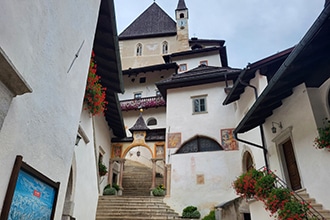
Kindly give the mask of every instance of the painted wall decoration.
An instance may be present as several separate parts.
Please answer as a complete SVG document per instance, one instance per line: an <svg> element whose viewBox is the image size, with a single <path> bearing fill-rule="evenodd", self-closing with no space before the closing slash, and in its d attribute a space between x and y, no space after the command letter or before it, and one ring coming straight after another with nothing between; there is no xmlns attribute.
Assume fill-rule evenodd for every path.
<svg viewBox="0 0 330 220"><path fill-rule="evenodd" d="M181 133L168 133L168 148L179 148L181 144Z"/></svg>
<svg viewBox="0 0 330 220"><path fill-rule="evenodd" d="M159 158L164 158L165 157L164 146L165 145L156 145L155 147L156 151L155 149L156 155L156 157Z"/></svg>
<svg viewBox="0 0 330 220"><path fill-rule="evenodd" d="M120 145L114 145L112 149L112 158L120 158L122 153L122 146Z"/></svg>
<svg viewBox="0 0 330 220"><path fill-rule="evenodd" d="M53 181L22 161L22 156L17 156L8 187L0 219L16 220L17 219L53 219L57 200L57 196L59 187L59 183Z"/></svg>
<svg viewBox="0 0 330 220"><path fill-rule="evenodd" d="M238 144L234 137L233 132L234 129L232 128L228 129L221 129L221 141L222 147L226 150L238 150Z"/></svg>

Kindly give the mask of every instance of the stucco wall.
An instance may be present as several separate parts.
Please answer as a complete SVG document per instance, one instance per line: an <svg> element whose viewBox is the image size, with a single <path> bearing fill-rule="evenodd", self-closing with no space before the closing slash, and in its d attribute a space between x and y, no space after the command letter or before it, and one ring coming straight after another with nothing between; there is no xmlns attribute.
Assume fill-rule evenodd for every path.
<svg viewBox="0 0 330 220"><path fill-rule="evenodd" d="M213 152L192 153L172 155L171 161L172 163L171 189L169 198L166 198L166 202L177 212L181 214L184 208L191 205L196 206L203 216L208 214L215 206L233 199L237 197L231 185L233 181L240 172L239 166L237 166L239 159L239 154L235 151L215 151ZM202 175L203 177L204 183L197 183L197 175Z"/></svg>
<svg viewBox="0 0 330 220"><path fill-rule="evenodd" d="M280 135L289 127L293 127L291 132L294 151L301 179L302 187L306 188L311 197L315 198L317 202L322 204L325 208L330 209L330 202L329 198L325 192L328 188L328 183L330 179L327 168L330 164L329 158L330 152L323 150L315 149L313 145L314 138L318 136L316 123L308 94L308 90L303 83L295 88L293 95L284 100L282 106L274 111L274 116L267 119L265 125L265 134L268 141L271 169L276 170L284 179L283 170L283 160L279 154L278 148L274 142L270 141ZM281 121L283 125L283 130L279 130L275 135L270 132L271 122L273 121ZM322 89L319 94L321 97Z"/></svg>
<svg viewBox="0 0 330 220"><path fill-rule="evenodd" d="M41 0L37 2L31 1L3 0L1 4L0 13L0 23L1 33L0 37L1 47L13 63L18 71L32 88L33 92L14 98L11 104L0 134L1 151L0 156L0 208L2 206L12 168L16 155L22 155L24 161L56 182L60 182L60 186L55 215L55 219L61 219L62 212L67 182L72 161L74 146L82 104L90 57L100 1L85 1L81 5L73 1L62 2ZM75 54L84 40L79 56L68 74L67 72Z"/></svg>
<svg viewBox="0 0 330 220"><path fill-rule="evenodd" d="M125 70L129 68L134 68L164 63L162 56L162 43L167 40L168 44L168 54L185 50L190 48L183 48L179 41L177 40L177 36L167 36L169 37L147 38L143 39L123 40L119 42L121 58L122 62L122 69ZM136 47L138 43L142 43L142 56L136 56ZM188 38L186 41L186 45L188 45Z"/></svg>
<svg viewBox="0 0 330 220"><path fill-rule="evenodd" d="M199 66L201 61L207 61L209 66L216 66L220 67L222 66L220 56L219 51L212 51L214 52L210 52L202 54L197 54L183 57L185 58L183 60L182 57L177 57L179 58L174 57L172 60L172 62L176 62L178 65L183 64L187 64L187 70L189 70L195 68Z"/></svg>

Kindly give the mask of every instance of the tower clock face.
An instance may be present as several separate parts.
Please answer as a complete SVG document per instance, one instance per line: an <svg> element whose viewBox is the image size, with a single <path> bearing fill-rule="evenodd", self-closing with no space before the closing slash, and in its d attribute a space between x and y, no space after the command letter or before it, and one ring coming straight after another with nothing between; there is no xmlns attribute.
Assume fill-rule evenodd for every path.
<svg viewBox="0 0 330 220"><path fill-rule="evenodd" d="M183 19L179 20L179 25L180 27L184 27L186 24L186 20L181 20Z"/></svg>

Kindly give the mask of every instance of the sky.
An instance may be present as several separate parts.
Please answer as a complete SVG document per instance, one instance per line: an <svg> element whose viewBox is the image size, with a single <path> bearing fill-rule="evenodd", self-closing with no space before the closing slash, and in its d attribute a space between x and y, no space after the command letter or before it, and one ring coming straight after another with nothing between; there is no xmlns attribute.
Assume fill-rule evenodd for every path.
<svg viewBox="0 0 330 220"><path fill-rule="evenodd" d="M248 63L252 63L296 45L302 38L317 18L323 9L325 0L203 0L184 0L189 11L189 37L197 37L200 39L210 39L225 40L225 45L227 49L228 62L230 67L238 68L242 68L246 67ZM145 10L155 1L153 0L114 0L118 35ZM156 0L156 2L165 12L175 20L175 10L177 6L178 0Z"/></svg>

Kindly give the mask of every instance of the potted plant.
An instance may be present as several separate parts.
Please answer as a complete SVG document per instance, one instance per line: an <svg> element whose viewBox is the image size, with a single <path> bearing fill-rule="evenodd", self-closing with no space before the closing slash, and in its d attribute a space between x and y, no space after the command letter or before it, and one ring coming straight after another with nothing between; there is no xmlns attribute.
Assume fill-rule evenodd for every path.
<svg viewBox="0 0 330 220"><path fill-rule="evenodd" d="M99 174L100 176L104 176L107 172L107 167L101 162L99 162Z"/></svg>
<svg viewBox="0 0 330 220"><path fill-rule="evenodd" d="M305 203L297 200L297 199L292 198L290 201L286 202L282 209L281 208L278 212L278 216L279 220L293 219L298 220L302 220L309 219L307 213L309 209L309 208L308 204Z"/></svg>
<svg viewBox="0 0 330 220"><path fill-rule="evenodd" d="M155 196L165 196L166 192L166 190L163 184L160 184L160 185L152 190L152 194Z"/></svg>
<svg viewBox="0 0 330 220"><path fill-rule="evenodd" d="M197 207L193 206L187 206L187 207L183 209L182 216L182 218L197 219L199 219L201 215L199 211L198 212Z"/></svg>
<svg viewBox="0 0 330 220"><path fill-rule="evenodd" d="M268 196L270 192L274 189L276 180L276 176L270 171L266 169L265 169L262 176L256 180L255 185L255 193L256 197L260 200L265 200Z"/></svg>
<svg viewBox="0 0 330 220"><path fill-rule="evenodd" d="M103 195L116 195L117 193L117 189L109 184L105 186L103 191Z"/></svg>
<svg viewBox="0 0 330 220"><path fill-rule="evenodd" d="M325 118L323 121L323 125L325 125L321 128L318 128L318 130L319 136L315 138L314 142L314 146L319 149L328 149L330 152L330 120L327 119L329 118Z"/></svg>
<svg viewBox="0 0 330 220"><path fill-rule="evenodd" d="M265 206L268 211L273 215L279 210L283 209L284 205L288 202L290 201L291 197L290 191L288 189L284 188L273 188L266 199L264 201Z"/></svg>
<svg viewBox="0 0 330 220"><path fill-rule="evenodd" d="M255 189L255 185L258 179L262 177L263 175L262 171L256 170L257 169L252 169L241 175L234 181L233 186L237 194L245 198L252 198L254 197L256 193Z"/></svg>

